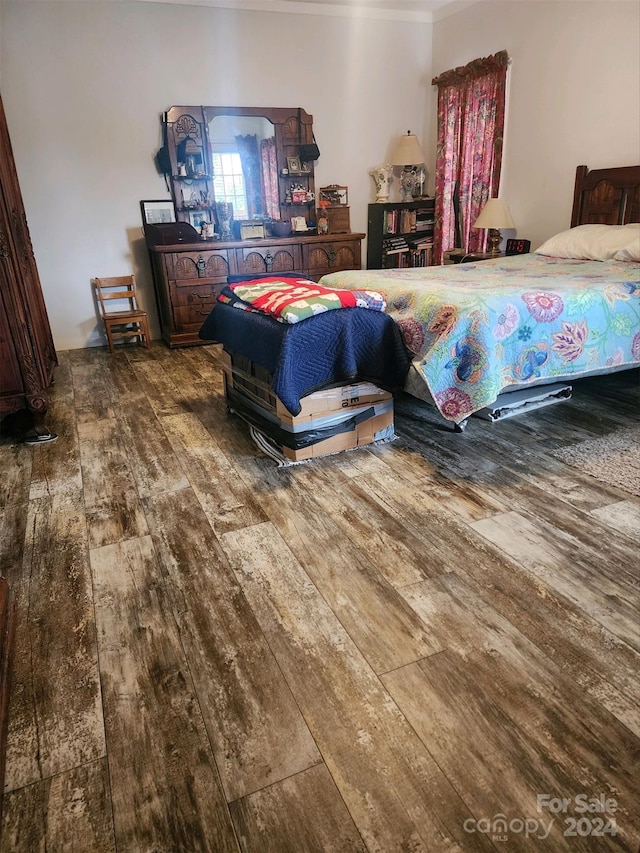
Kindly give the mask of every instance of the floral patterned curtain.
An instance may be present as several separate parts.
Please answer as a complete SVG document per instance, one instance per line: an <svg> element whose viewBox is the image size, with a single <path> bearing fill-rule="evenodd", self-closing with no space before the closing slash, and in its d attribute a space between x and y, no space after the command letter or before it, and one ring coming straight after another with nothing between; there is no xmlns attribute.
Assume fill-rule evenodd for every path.
<svg viewBox="0 0 640 853"><path fill-rule="evenodd" d="M261 140L260 152L262 167L262 190L264 205L264 214L275 220L280 220L280 209L278 179L278 171L276 155L276 146L275 137L266 138Z"/></svg>
<svg viewBox="0 0 640 853"><path fill-rule="evenodd" d="M486 230L471 228L488 199L498 195L503 143L506 79L508 56L505 50L491 56L475 60L465 66L448 71L433 79L432 84L438 86L438 115L435 204L434 263L442 263L443 251L456 247L456 219L454 207L454 192L457 186L459 205L459 226L461 247L470 252L486 249Z"/></svg>

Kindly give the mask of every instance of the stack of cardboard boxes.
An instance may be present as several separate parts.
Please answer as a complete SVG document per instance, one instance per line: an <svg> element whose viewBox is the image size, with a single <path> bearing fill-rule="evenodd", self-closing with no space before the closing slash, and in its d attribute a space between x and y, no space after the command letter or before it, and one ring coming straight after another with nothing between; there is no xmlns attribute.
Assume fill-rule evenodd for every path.
<svg viewBox="0 0 640 853"><path fill-rule="evenodd" d="M368 382L363 382L327 388L301 398L301 412L293 416L271 389L271 376L268 371L243 356L222 352L226 405L250 424L272 448L286 460L297 462L370 444L375 441L392 439L394 435L393 399L391 394Z"/></svg>

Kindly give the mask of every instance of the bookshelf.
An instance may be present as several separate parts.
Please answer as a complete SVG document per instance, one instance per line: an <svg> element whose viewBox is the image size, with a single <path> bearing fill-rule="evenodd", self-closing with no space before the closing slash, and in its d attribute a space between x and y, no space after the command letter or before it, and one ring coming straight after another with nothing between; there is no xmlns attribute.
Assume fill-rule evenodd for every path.
<svg viewBox="0 0 640 853"><path fill-rule="evenodd" d="M425 198L409 202L385 203L373 203L368 206L368 228L367 269L378 269L429 266L433 264L433 238L435 199Z"/></svg>

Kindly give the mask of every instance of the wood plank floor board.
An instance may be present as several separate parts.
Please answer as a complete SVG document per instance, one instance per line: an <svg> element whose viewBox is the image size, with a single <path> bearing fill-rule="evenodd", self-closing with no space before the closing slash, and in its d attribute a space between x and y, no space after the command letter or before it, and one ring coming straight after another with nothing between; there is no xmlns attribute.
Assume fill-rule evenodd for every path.
<svg viewBox="0 0 640 853"><path fill-rule="evenodd" d="M45 853L49 851L75 851L79 853L115 853L116 849L113 828L108 773L105 757L9 793L4 799L2 825L2 849L8 853Z"/></svg>
<svg viewBox="0 0 640 853"><path fill-rule="evenodd" d="M127 539L147 535L148 528L128 459L128 451L123 442L119 425L115 418L78 424L84 493L84 501L90 548L98 547Z"/></svg>
<svg viewBox="0 0 640 853"><path fill-rule="evenodd" d="M638 818L632 754L607 754L610 743L588 742L589 728L582 723L583 717L565 709L560 690L555 696L534 684L528 686L515 669L500 665L499 655L492 655L490 667L481 667L482 652L470 652L463 656L451 650L385 675L382 680L413 727L470 808L476 821L502 814L510 824L513 819L544 821L545 829L538 824L533 835L510 834L508 839L517 851L540 851L552 815L545 815L537 810L538 794L560 795L574 803L577 795L596 797L604 789L615 796L617 836L597 838L572 838L568 844L562 832L567 827L562 819L554 820L549 835L549 850L601 850L632 851L638 839ZM525 691L529 691L529 706L513 711L508 700L514 695L521 702ZM568 807L567 817L581 817ZM585 765L597 758L598 766Z"/></svg>
<svg viewBox="0 0 640 853"><path fill-rule="evenodd" d="M520 772L528 758L514 755L525 742L527 753L532 747L539 756L532 762L542 768L555 767L556 779L539 777L538 785L551 785L546 790L558 790L564 786L568 795L594 790L613 790L617 792L619 820L625 823L627 836L640 836L640 814L636 808L637 737L602 707L599 699L586 697L565 667L549 658L455 574L455 573L405 589L404 593L435 634L448 643L447 654L455 656L452 666L457 672L464 670L466 688L473 692L478 684L487 703L499 706L512 724L498 735L513 739L515 745L480 753L481 762L490 773ZM430 720L435 717L434 706L414 684L407 687L399 670L382 678L403 709L409 696L413 713L405 712L411 722L416 708L424 703ZM450 735L462 754L457 756L462 772L457 778L462 779L469 770L463 747L468 720L454 724L458 704L447 701L442 704L443 726L452 726ZM467 743L467 752L476 755L480 741L473 733ZM438 759L442 765L449 760L450 749L446 749ZM517 779L505 786L513 793L518 789ZM489 715L476 708L475 714L485 721ZM478 786L480 790L496 790L496 785ZM419 662L420 669L429 669L430 661ZM575 779L580 779L581 786L572 791ZM485 802L481 808L485 814L491 805ZM579 705L583 713L576 715L573 709ZM525 796L519 806L527 806ZM494 723L492 729L504 729ZM512 768L501 767L503 761ZM609 693L616 692L611 684Z"/></svg>
<svg viewBox="0 0 640 853"><path fill-rule="evenodd" d="M396 518L370 499L366 492L359 488L357 477L346 482L338 477L328 468L321 470L315 468L300 472L296 477L313 496L325 516L333 521L342 532L342 537L354 543L361 554L367 558L393 586L399 587L422 580L429 573L424 567L430 564L430 552L425 543L403 526L401 519Z"/></svg>
<svg viewBox="0 0 640 853"><path fill-rule="evenodd" d="M180 349L180 356L181 360L187 363L198 375L203 380L209 384L220 393L222 392L222 364L220 358L221 347L215 345L208 345L206 346Z"/></svg>
<svg viewBox="0 0 640 853"><path fill-rule="evenodd" d="M150 409L148 399L139 380L134 374L124 352L117 352L109 376L109 392L116 408L116 415L121 433L123 445L127 448L129 464L140 496L188 487L188 481L154 412Z"/></svg>
<svg viewBox="0 0 640 853"><path fill-rule="evenodd" d="M150 536L98 548L91 552L105 712L105 721L116 843L118 850L150 850L167 853L184 850L219 853L239 850L198 703L162 579L159 575Z"/></svg>
<svg viewBox="0 0 640 853"><path fill-rule="evenodd" d="M455 570L477 593L552 660L566 672L591 695L598 698L606 708L640 736L640 681L637 676L640 666L640 654L556 590L552 577L547 583L506 558L493 557L489 554L485 560L475 559L461 562Z"/></svg>
<svg viewBox="0 0 640 853"><path fill-rule="evenodd" d="M190 661L194 682L228 800L233 800L318 763L321 759L314 742L285 682L251 608L213 532L207 529L202 509L190 490L156 497L147 501L147 510L157 551L167 576L184 645Z"/></svg>
<svg viewBox="0 0 640 853"><path fill-rule="evenodd" d="M110 368L109 360L111 356L106 349L94 351L93 358L87 358L84 350L74 350L69 355L70 366L73 383L75 412L78 425L97 421L115 417L113 402L108 393L107 384Z"/></svg>
<svg viewBox="0 0 640 853"><path fill-rule="evenodd" d="M404 850L421 851L490 849L491 845L479 836L472 840L478 845L471 848L461 826L470 815L426 749L420 744L343 628L271 523L225 534L222 539L225 548L346 805L370 851Z"/></svg>
<svg viewBox="0 0 640 853"><path fill-rule="evenodd" d="M412 486L387 488L388 478L376 474L358 478L358 487L394 517L402 520L402 524L429 547L429 565L424 574L431 577L453 570L455 566L470 560L483 560L488 549L483 537L475 533L471 524L466 522L467 510L463 510L461 518L456 513L460 503L454 499L451 506L439 496L433 497L428 489L421 491Z"/></svg>
<svg viewBox="0 0 640 853"><path fill-rule="evenodd" d="M604 554L601 563L596 556L581 554L579 542L567 542L552 534L548 523L538 524L514 511L472 523L471 527L505 553L542 579L634 649L640 652L640 625L638 619L640 608L640 592L632 577L628 579L622 571L618 577L608 571L608 563Z"/></svg>
<svg viewBox="0 0 640 853"><path fill-rule="evenodd" d="M233 465L195 415L191 414L162 417L161 422L174 451L182 466L214 531L219 535L227 531L267 521L267 517L254 493L238 475Z"/></svg>
<svg viewBox="0 0 640 853"><path fill-rule="evenodd" d="M134 371L144 385L151 409L158 417L176 414L189 411L186 399L190 385L177 387L164 370L158 370L158 363L154 361L138 361L133 364Z"/></svg>
<svg viewBox="0 0 640 853"><path fill-rule="evenodd" d="M76 418L73 407L74 393L69 360L62 357L56 372L56 382L50 392L50 405L47 417L47 426L59 436L55 442L30 447L32 455L30 498L35 499L55 494L80 494L82 487Z"/></svg>
<svg viewBox="0 0 640 853"><path fill-rule="evenodd" d="M10 588L17 587L21 582L25 540L28 515L28 502L19 503L11 503L0 512L0 576L7 578Z"/></svg>
<svg viewBox="0 0 640 853"><path fill-rule="evenodd" d="M563 660L595 695L603 692L604 704L637 730L640 726L638 711L640 700L640 684L636 674L640 665L640 660L628 645L592 618L584 614L579 603L572 603L556 591L565 583L561 569L557 582L552 571L543 577L518 568L504 553L486 548L473 535L472 529L448 518L448 511L435 508L428 495L417 495L411 490L404 491L387 489L385 480L377 476L359 479L360 486L395 512L420 535L434 544L432 560L440 559L442 568L456 571L460 568L476 582L480 579L493 597L500 596L500 606L518 625L525 624L528 636L543 644L547 654L552 654L556 660ZM613 697L607 688L607 673L615 672L620 679L619 692Z"/></svg>
<svg viewBox="0 0 640 853"><path fill-rule="evenodd" d="M17 586L19 597L15 642L16 654L13 672L6 773L6 787L10 790L64 771L104 755L105 749L93 606L93 597L83 507L80 495L55 494L50 497L30 501L22 575Z"/></svg>
<svg viewBox="0 0 640 853"><path fill-rule="evenodd" d="M511 455L504 463L503 467L471 476L464 481L496 498L508 491L510 493L515 492L511 499L517 499L518 492L523 482L534 486L541 492L563 500L575 508L587 512L619 501L629 495L612 486L608 486L550 456L540 456L536 459L523 461ZM535 472L531 471L531 465L535 465Z"/></svg>
<svg viewBox="0 0 640 853"><path fill-rule="evenodd" d="M31 473L33 457L32 448L23 444L19 444L16 440L4 436L0 441L0 510L4 511L7 507L17 504L22 504L29 499Z"/></svg>
<svg viewBox="0 0 640 853"><path fill-rule="evenodd" d="M325 766L318 765L272 785L231 804L231 812L237 831L243 853L343 853L368 853L366 848Z"/></svg>
<svg viewBox="0 0 640 853"><path fill-rule="evenodd" d="M298 478L306 476L296 468L279 469L263 458L246 465L242 475L249 484L270 484L261 494L262 506L272 522L344 627L376 672L383 672L441 650L425 632L420 620L385 576L389 568L381 568L378 560L372 561L371 554L362 554L357 542L351 540L314 499L315 490L306 489L298 483ZM418 555L412 576L418 573L423 577L428 565L422 570Z"/></svg>
<svg viewBox="0 0 640 853"><path fill-rule="evenodd" d="M605 506L592 509L590 514L600 522L608 527L634 539L637 543L640 530L640 500L623 500Z"/></svg>
<svg viewBox="0 0 640 853"><path fill-rule="evenodd" d="M492 495L480 485L476 486L468 479L464 479L433 469L426 473L420 466L421 458L406 454L395 454L386 467L372 472L368 472L359 481L366 483L374 482L382 493L412 493L418 502L426 495L429 501L436 501L454 515L467 522L494 515L509 508L499 495ZM416 470L424 472L416 477Z"/></svg>

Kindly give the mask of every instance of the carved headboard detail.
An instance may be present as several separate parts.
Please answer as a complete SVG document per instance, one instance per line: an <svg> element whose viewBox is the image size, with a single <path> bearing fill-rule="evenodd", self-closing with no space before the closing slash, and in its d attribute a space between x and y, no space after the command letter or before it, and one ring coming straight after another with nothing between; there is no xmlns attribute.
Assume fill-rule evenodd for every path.
<svg viewBox="0 0 640 853"><path fill-rule="evenodd" d="M618 225L634 222L640 222L640 165L634 166L606 168L589 171L586 165L577 166L571 226L596 223Z"/></svg>

